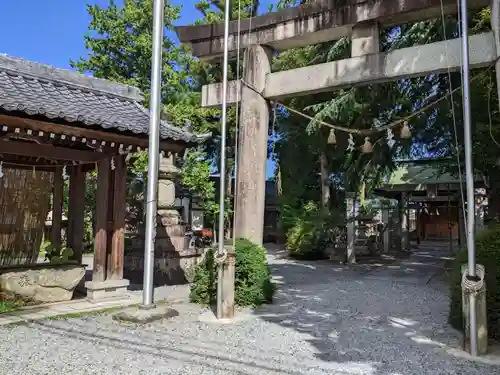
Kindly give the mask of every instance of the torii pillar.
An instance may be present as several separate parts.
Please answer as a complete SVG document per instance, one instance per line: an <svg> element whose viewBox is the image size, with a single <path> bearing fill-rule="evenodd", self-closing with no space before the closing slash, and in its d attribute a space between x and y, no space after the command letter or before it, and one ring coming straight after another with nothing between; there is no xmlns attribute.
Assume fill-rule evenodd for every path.
<svg viewBox="0 0 500 375"><path fill-rule="evenodd" d="M263 244L263 237L266 179L266 167L268 143L269 109L269 104L262 95L265 87L267 73L271 73L271 62L273 51L265 46L253 45L246 50L243 77L244 83L241 88L241 105L238 140L238 150L236 184L235 227L235 238L245 238L257 244Z"/></svg>

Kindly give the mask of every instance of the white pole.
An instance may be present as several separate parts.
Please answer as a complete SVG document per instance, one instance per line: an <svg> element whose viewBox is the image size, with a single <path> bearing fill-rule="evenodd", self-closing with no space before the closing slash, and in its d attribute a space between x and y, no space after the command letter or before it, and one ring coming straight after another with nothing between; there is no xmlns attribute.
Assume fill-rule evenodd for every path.
<svg viewBox="0 0 500 375"><path fill-rule="evenodd" d="M147 197L146 204L146 216L145 239L143 293L142 308L150 308L154 307L153 299L154 289L153 285L154 265L154 257L156 229L157 201L158 174L159 164L159 139L161 92L162 60L163 44L164 14L164 0L155 0L153 11L153 37L152 58L151 81L150 113L149 134L148 165Z"/></svg>
<svg viewBox="0 0 500 375"><path fill-rule="evenodd" d="M224 214L225 206L225 188L226 166L226 149L227 115L227 97L228 75L228 43L229 33L230 7L230 0L225 0L225 7L224 32L223 76L222 81L222 107L221 130L220 169L220 191L219 196L220 202L219 207L218 248L218 255L221 256L224 254L224 230L225 218ZM217 299L217 317L219 320L222 316L222 264L218 268Z"/></svg>
<svg viewBox="0 0 500 375"><path fill-rule="evenodd" d="M469 62L468 17L467 0L460 0L462 39L462 66L463 88L462 92L463 98L463 111L465 158L466 182L467 210L467 238L468 260L468 277L472 279L476 278L475 230L475 210L474 181L474 174L472 154L472 137L471 124ZM474 293L470 293L469 300L470 312L470 347L471 355L477 356L477 331L476 298Z"/></svg>

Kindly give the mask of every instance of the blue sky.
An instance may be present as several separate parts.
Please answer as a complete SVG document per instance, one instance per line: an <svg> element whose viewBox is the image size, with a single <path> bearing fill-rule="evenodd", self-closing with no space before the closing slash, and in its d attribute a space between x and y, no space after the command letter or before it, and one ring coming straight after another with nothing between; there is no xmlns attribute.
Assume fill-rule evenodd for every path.
<svg viewBox="0 0 500 375"><path fill-rule="evenodd" d="M92 3L105 6L109 0L21 0L13 1L2 1L2 20L0 24L0 53L35 61L62 68L69 68L69 61L86 55L83 37L87 30L90 19L86 11L86 3ZM170 0L173 5L183 5L181 17L175 24L179 25L192 24L201 14L194 8L195 0ZM272 175L274 168L268 160L268 176ZM264 11L271 0L265 0L260 2Z"/></svg>
<svg viewBox="0 0 500 375"><path fill-rule="evenodd" d="M19 0L17 1L6 1L2 5L2 21L0 25L0 53L5 53L9 55L23 58L63 68L69 68L69 59L76 59L86 54L83 37L87 30L90 19L86 11L86 3L92 3L105 6L109 0ZM194 7L196 0L171 0L171 4L178 5L184 4L181 17L175 24L181 25L193 23L195 19L199 18L200 14Z"/></svg>

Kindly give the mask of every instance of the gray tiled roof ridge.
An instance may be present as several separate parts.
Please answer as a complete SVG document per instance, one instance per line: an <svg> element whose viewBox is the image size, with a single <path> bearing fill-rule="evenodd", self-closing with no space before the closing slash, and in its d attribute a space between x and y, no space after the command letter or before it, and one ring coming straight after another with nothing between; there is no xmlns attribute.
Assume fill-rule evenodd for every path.
<svg viewBox="0 0 500 375"><path fill-rule="evenodd" d="M135 87L99 78L87 76L77 72L40 63L4 54L0 54L0 71L4 71L9 74L64 85L70 88L92 92L99 95L116 97L121 99L140 102L144 98L141 91Z"/></svg>
<svg viewBox="0 0 500 375"><path fill-rule="evenodd" d="M148 135L150 112L142 105L143 97L141 91L135 87L112 82L102 79L86 76L79 73L11 56L0 54L0 109L11 111L18 110L29 115L42 115L50 119L59 118L71 122L77 121L87 126L98 126L104 129L114 129L118 131L129 131L136 134ZM197 135L190 132L186 127L181 128L162 119L160 127L160 138L191 143L196 143L208 138L209 134Z"/></svg>
<svg viewBox="0 0 500 375"><path fill-rule="evenodd" d="M162 125L170 128L171 130L176 131L180 134L184 134L187 138L192 140L193 141L199 138L203 138L207 136L206 134L201 135L197 135L187 130L171 124L171 123L165 120L160 119L160 121ZM145 108L144 106L137 102L133 103L144 113L149 116L149 109Z"/></svg>

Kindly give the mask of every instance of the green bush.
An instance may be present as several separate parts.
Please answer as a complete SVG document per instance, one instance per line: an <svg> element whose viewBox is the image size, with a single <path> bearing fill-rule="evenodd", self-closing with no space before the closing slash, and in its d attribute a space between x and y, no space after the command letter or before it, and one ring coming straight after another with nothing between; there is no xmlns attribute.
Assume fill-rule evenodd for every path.
<svg viewBox="0 0 500 375"><path fill-rule="evenodd" d="M59 250L53 248L51 241L45 241L41 244L40 251L45 253L45 259L54 264L60 264L67 263L70 261L74 254L73 250L70 248L64 247Z"/></svg>
<svg viewBox="0 0 500 375"><path fill-rule="evenodd" d="M271 281L271 275L267 262L266 251L262 246L258 246L247 240L239 239L236 243L235 292L235 303L239 306L256 306L266 303L271 303L275 289ZM200 264L195 267L193 279L190 290L190 301L196 303L207 305L211 305L216 302L217 286L217 266L214 260L215 250L214 248L208 250L204 259Z"/></svg>
<svg viewBox="0 0 500 375"><path fill-rule="evenodd" d="M339 233L340 215L334 211L323 211L313 202L309 202L299 209L294 209L288 206L284 207L281 217L281 224L286 233L286 247L292 257L299 259L304 259L313 260L325 258L325 248L335 245L335 239Z"/></svg>
<svg viewBox="0 0 500 375"><path fill-rule="evenodd" d="M477 234L476 245L477 263L485 266L486 276L488 326L488 334L490 338L500 339L500 225L496 225ZM454 261L450 282L451 296L450 305L449 322L456 329L463 330L461 279L461 265L467 263L467 250L460 250Z"/></svg>

